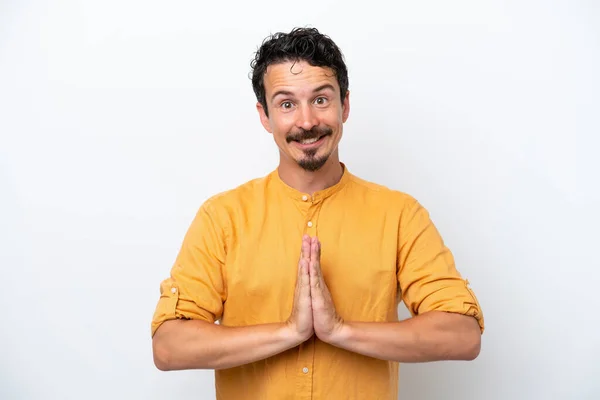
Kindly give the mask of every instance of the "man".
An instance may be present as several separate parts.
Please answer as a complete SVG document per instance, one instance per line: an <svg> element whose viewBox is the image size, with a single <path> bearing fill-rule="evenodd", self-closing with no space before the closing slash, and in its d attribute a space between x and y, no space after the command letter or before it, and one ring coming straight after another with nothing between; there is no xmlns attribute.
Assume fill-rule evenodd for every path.
<svg viewBox="0 0 600 400"><path fill-rule="evenodd" d="M169 278L161 282L161 294L152 323L154 361L160 370L215 369L217 399L397 399L398 387L398 363L443 360L472 360L478 356L484 321L477 299L455 267L453 257L430 220L427 212L412 196L357 178L339 160L338 147L350 108L347 71L342 54L332 40L313 29L295 29L287 34L277 33L261 44L253 62L253 85L258 101L256 105L263 127L272 134L281 156L278 168L270 174L209 198L200 208L185 237ZM398 322L397 309L400 298L410 310L412 318Z"/></svg>

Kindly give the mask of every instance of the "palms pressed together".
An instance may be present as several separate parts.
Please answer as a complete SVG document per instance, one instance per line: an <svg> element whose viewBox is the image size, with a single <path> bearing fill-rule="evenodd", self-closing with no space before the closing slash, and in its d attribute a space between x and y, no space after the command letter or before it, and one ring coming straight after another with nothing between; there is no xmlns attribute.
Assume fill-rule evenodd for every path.
<svg viewBox="0 0 600 400"><path fill-rule="evenodd" d="M311 337L313 333L322 341L329 342L341 329L343 321L337 313L328 288L323 278L320 264L321 246L318 238L304 235L302 242L302 249L298 267L298 277L295 292L293 310L288 323L303 341Z"/></svg>

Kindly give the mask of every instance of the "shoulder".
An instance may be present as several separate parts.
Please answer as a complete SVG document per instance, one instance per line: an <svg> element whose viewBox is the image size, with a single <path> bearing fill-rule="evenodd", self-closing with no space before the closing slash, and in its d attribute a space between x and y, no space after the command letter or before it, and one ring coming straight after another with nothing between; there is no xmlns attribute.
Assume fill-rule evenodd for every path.
<svg viewBox="0 0 600 400"><path fill-rule="evenodd" d="M429 212L417 198L406 192L360 178L356 176L351 176L351 197L353 202L359 201L358 206L363 209L367 209L371 215L384 215L386 219L396 220L403 229L418 229L432 223Z"/></svg>
<svg viewBox="0 0 600 400"><path fill-rule="evenodd" d="M217 217L223 217L242 208L251 201L258 195L265 192L270 179L270 175L255 178L230 189L214 194L206 199L199 208Z"/></svg>
<svg viewBox="0 0 600 400"><path fill-rule="evenodd" d="M400 211L402 210L411 208L418 205L418 201L410 194L401 190L392 188L388 186L367 180L352 174L349 179L350 189L354 195L358 195L366 199L371 203L378 206L389 207Z"/></svg>

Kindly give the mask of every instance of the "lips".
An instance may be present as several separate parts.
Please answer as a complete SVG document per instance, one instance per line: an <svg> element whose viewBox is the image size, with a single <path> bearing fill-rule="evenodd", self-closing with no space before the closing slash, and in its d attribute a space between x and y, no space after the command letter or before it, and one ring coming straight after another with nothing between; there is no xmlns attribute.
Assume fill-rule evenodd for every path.
<svg viewBox="0 0 600 400"><path fill-rule="evenodd" d="M325 134L317 138L307 139L302 139L302 141L298 141L294 140L293 143L297 146L303 149L307 149L315 147L317 147L323 143L328 134Z"/></svg>
<svg viewBox="0 0 600 400"><path fill-rule="evenodd" d="M294 141L301 144L310 144L314 143L318 141L324 137L328 135L328 133L323 133L321 135L309 138L296 139L292 140Z"/></svg>
<svg viewBox="0 0 600 400"><path fill-rule="evenodd" d="M318 138L306 139L299 141L300 144L311 144L319 140L320 138L319 136Z"/></svg>
<svg viewBox="0 0 600 400"><path fill-rule="evenodd" d="M295 132L291 132L287 135L286 140L288 143L295 142L302 144L310 144L310 141L317 139L315 142L319 140L324 136L329 135L333 133L332 129L328 127L322 127L318 126L308 130L301 129Z"/></svg>

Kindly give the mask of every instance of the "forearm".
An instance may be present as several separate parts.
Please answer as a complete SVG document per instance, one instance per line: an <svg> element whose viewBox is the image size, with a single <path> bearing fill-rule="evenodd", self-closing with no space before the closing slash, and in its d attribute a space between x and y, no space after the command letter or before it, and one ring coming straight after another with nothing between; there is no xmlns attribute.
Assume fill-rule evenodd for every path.
<svg viewBox="0 0 600 400"><path fill-rule="evenodd" d="M472 360L479 354L481 334L477 322L474 318L462 315L440 312L430 312L399 322L345 322L336 335L332 337L330 343L335 346L361 354L380 359L389 360L407 363L446 360Z"/></svg>
<svg viewBox="0 0 600 400"><path fill-rule="evenodd" d="M154 360L157 367L162 370L205 369L218 369L229 368L261 360L282 352L299 344L299 340L284 323L278 324L269 324L241 327L227 327L197 320L171 320L163 323L156 332L153 338L153 346Z"/></svg>

